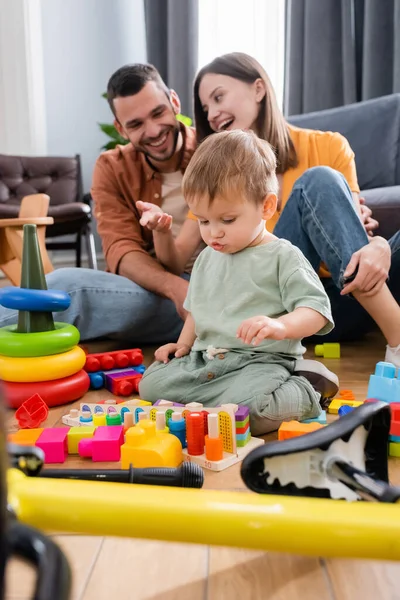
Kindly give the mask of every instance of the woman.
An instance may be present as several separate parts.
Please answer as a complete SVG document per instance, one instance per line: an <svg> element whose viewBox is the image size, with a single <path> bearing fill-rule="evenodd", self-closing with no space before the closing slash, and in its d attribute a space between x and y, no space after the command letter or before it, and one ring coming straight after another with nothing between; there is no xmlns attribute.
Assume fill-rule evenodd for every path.
<svg viewBox="0 0 400 600"><path fill-rule="evenodd" d="M278 212L266 227L276 235L287 239L300 248L316 270L320 270L320 274L331 301L336 328L324 341L357 339L374 326L374 322L380 327L387 341L386 359L400 367L400 231L388 243L383 237L373 236L373 231L379 224L371 218L371 211L360 202L354 155L346 139L338 133L314 131L296 128L287 123L278 107L274 91L267 75L259 63L246 54L232 53L217 58L200 70L194 82L194 104L197 136L199 142L212 133L239 128L253 130L274 147L277 156L280 193ZM188 220L176 242L183 262L198 242L199 236L195 223Z"/></svg>

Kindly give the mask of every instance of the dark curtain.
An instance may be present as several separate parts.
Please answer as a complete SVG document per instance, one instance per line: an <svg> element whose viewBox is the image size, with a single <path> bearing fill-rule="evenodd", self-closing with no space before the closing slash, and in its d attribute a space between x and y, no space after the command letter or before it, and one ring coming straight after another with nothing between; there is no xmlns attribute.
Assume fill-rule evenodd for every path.
<svg viewBox="0 0 400 600"><path fill-rule="evenodd" d="M147 60L157 68L166 84L177 92L182 104L182 113L189 116L193 116L192 105L192 85L197 68L198 54L198 0L144 0L146 28Z"/></svg>
<svg viewBox="0 0 400 600"><path fill-rule="evenodd" d="M301 114L343 105L394 93L400 92L400 0L286 0L286 43L284 111L286 115Z"/></svg>

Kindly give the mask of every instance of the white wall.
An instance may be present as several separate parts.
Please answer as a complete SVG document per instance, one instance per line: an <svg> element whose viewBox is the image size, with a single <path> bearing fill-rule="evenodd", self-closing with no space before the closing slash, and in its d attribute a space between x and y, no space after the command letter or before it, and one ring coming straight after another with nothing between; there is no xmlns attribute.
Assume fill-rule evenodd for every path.
<svg viewBox="0 0 400 600"><path fill-rule="evenodd" d="M108 79L115 70L126 63L146 62L144 17L142 0L41 0L42 37L46 112L47 155L81 155L85 191L89 191L94 163L100 152L101 146L108 140L99 130L97 122L112 122L112 116L106 100L100 96L105 91Z"/></svg>

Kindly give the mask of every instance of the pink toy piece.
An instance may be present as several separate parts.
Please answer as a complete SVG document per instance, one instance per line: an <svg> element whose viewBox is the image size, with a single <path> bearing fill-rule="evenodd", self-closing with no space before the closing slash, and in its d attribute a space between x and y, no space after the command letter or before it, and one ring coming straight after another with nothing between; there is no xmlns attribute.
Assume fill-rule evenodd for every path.
<svg viewBox="0 0 400 600"><path fill-rule="evenodd" d="M45 455L45 464L58 463L64 463L68 453L68 446L67 439L69 428L48 428L43 430L35 445L43 450Z"/></svg>
<svg viewBox="0 0 400 600"><path fill-rule="evenodd" d="M78 452L81 457L91 457L93 462L114 461L119 461L121 456L121 446L124 442L124 435L123 426L116 425L114 426L98 426L95 432L93 438L80 440L78 446Z"/></svg>

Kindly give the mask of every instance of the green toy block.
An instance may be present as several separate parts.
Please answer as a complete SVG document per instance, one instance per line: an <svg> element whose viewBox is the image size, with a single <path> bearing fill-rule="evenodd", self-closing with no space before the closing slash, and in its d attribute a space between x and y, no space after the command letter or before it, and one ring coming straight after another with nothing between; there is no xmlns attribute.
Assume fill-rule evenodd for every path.
<svg viewBox="0 0 400 600"><path fill-rule="evenodd" d="M23 249L21 275L21 288L30 289L47 290L47 288L37 235L37 229L35 224L25 224L23 227ZM22 333L31 333L51 331L55 329L53 317L51 312L19 311L17 332Z"/></svg>
<svg viewBox="0 0 400 600"><path fill-rule="evenodd" d="M248 435L244 440L237 439L237 447L244 447L249 442L251 438L251 434L250 429Z"/></svg>
<svg viewBox="0 0 400 600"><path fill-rule="evenodd" d="M315 355L320 356L326 358L340 358L340 343L325 343L321 344L315 346Z"/></svg>
<svg viewBox="0 0 400 600"><path fill-rule="evenodd" d="M399 443L391 442L389 444L389 456L396 457L400 457L400 445Z"/></svg>

